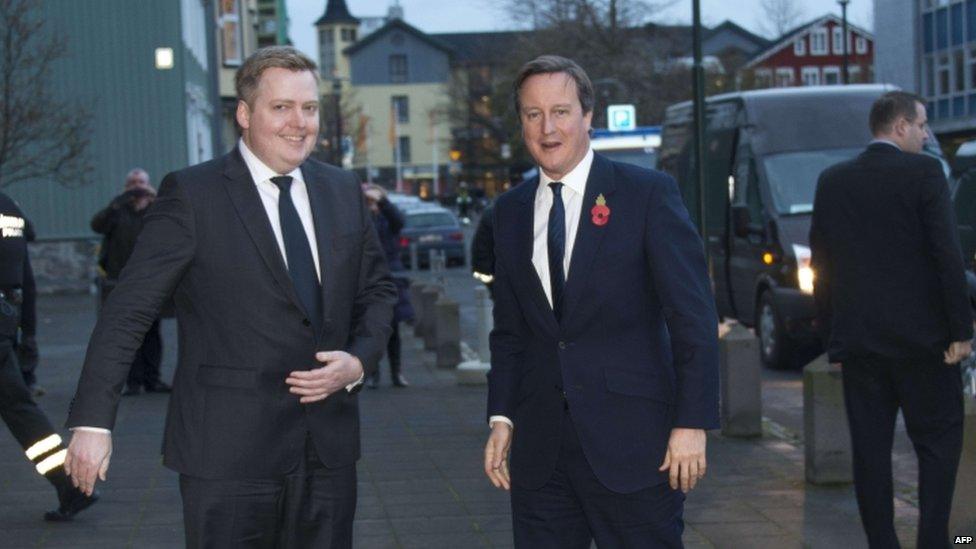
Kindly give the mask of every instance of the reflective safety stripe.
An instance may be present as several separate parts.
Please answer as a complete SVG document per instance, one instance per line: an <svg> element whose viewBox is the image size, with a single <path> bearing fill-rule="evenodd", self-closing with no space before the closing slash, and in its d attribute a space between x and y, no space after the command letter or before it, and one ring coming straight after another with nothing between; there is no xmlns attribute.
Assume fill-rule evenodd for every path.
<svg viewBox="0 0 976 549"><path fill-rule="evenodd" d="M31 446L25 451L28 459L33 460L42 455L49 452L59 446L62 442L61 437L57 434L53 434L37 442Z"/></svg>
<svg viewBox="0 0 976 549"><path fill-rule="evenodd" d="M65 448L46 458L36 465L36 469L40 474L45 475L50 471L62 465L66 459L67 451Z"/></svg>

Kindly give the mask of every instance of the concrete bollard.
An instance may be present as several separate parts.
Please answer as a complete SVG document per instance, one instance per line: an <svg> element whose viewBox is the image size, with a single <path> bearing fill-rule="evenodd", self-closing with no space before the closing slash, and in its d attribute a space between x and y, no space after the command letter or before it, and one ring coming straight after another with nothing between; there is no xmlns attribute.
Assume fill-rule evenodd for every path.
<svg viewBox="0 0 976 549"><path fill-rule="evenodd" d="M762 435L762 409L760 367L758 340L748 329L737 323L720 339L721 409L721 427L723 435L735 437L757 437Z"/></svg>
<svg viewBox="0 0 976 549"><path fill-rule="evenodd" d="M458 302L449 299L443 295L435 304L435 321L436 325L435 336L436 367L441 368L455 368L461 359L460 338L460 327L459 306Z"/></svg>
<svg viewBox="0 0 976 549"><path fill-rule="evenodd" d="M428 252L428 267L429 273L433 276L437 270L437 261L438 255L437 250L431 248Z"/></svg>
<svg viewBox="0 0 976 549"><path fill-rule="evenodd" d="M976 500L973 496L973 487L976 487L976 399L966 394L965 399L965 411L963 449L957 474L949 526L950 535L972 535L976 530Z"/></svg>
<svg viewBox="0 0 976 549"><path fill-rule="evenodd" d="M491 305L488 289L482 285L475 287L475 299L477 320L478 340L477 352L478 360L467 360L457 366L457 380L460 385L483 385L487 383L486 375L490 368L490 356L489 337L493 324Z"/></svg>
<svg viewBox="0 0 976 549"><path fill-rule="evenodd" d="M422 293L426 286L422 283L415 281L411 281L409 292L410 301L413 306L415 315L415 319L412 326L414 337L422 337L423 331L423 320Z"/></svg>
<svg viewBox="0 0 976 549"><path fill-rule="evenodd" d="M410 265L407 267L411 270L415 271L419 271L418 246L416 242L412 242L409 249L410 253L409 257Z"/></svg>
<svg viewBox="0 0 976 549"><path fill-rule="evenodd" d="M822 355L803 368L804 441L806 481L815 484L836 484L852 482L852 451L844 401L841 369L829 363L826 355Z"/></svg>
<svg viewBox="0 0 976 549"><path fill-rule="evenodd" d="M427 286L422 293L421 302L422 300L423 316L422 331L424 343L425 350L434 350L436 343L436 304L442 292L441 286L431 284Z"/></svg>

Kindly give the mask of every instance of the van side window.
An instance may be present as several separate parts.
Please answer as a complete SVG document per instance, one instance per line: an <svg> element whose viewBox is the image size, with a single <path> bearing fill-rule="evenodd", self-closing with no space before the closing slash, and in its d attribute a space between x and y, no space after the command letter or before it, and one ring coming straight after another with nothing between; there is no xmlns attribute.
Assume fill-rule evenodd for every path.
<svg viewBox="0 0 976 549"><path fill-rule="evenodd" d="M734 203L740 205L744 204L748 206L751 222L758 224L763 224L762 209L762 200L760 195L755 163L752 158L740 158L736 170L735 178Z"/></svg>

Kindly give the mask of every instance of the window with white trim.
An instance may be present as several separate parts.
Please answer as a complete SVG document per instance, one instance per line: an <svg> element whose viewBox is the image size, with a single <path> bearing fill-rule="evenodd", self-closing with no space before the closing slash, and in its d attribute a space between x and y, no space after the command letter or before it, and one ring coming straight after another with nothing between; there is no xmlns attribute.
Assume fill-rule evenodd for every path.
<svg viewBox="0 0 976 549"><path fill-rule="evenodd" d="M791 68L776 68L776 87L788 87L793 86L794 82L794 70Z"/></svg>
<svg viewBox="0 0 976 549"><path fill-rule="evenodd" d="M849 83L853 84L862 82L861 69L858 65L853 65L848 67L848 73Z"/></svg>
<svg viewBox="0 0 976 549"><path fill-rule="evenodd" d="M822 69L823 76L822 81L824 85L836 85L841 84L841 75L840 68L836 66L829 66Z"/></svg>
<svg viewBox="0 0 976 549"><path fill-rule="evenodd" d="M754 74L755 78L755 86L758 88L767 88L772 86L773 82L772 75L772 71L766 67L761 69L756 69Z"/></svg>
<svg viewBox="0 0 976 549"><path fill-rule="evenodd" d="M820 71L819 67L803 67L801 71L801 79L804 86L815 86L820 85L821 81L820 76Z"/></svg>
<svg viewBox="0 0 976 549"><path fill-rule="evenodd" d="M827 29L823 27L812 30L810 34L810 55L828 55Z"/></svg>
<svg viewBox="0 0 976 549"><path fill-rule="evenodd" d="M832 30L832 47L834 55L843 55L844 51L844 45L842 41L843 29L841 26L835 26ZM850 36L848 36L847 53L851 52Z"/></svg>
<svg viewBox="0 0 976 549"><path fill-rule="evenodd" d="M794 43L794 55L799 56L806 56L806 37L799 37Z"/></svg>
<svg viewBox="0 0 976 549"><path fill-rule="evenodd" d="M856 53L860 55L867 54L868 48L868 43L866 38L858 36L855 41L856 49Z"/></svg>

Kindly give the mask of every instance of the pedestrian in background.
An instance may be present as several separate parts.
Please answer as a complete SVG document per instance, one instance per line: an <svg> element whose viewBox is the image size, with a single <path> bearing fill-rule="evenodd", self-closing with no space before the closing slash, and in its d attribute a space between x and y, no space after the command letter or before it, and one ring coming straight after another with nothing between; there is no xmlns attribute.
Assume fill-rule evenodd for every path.
<svg viewBox="0 0 976 549"><path fill-rule="evenodd" d="M19 334L16 343L17 358L25 382L33 397L43 396L47 391L37 382L36 370L39 363L39 356L38 347L35 339L37 318L36 307L36 284L33 271L29 260L24 263L22 290L23 300L21 307L21 316ZM32 242L37 238L32 222L27 218L24 235L27 242Z"/></svg>
<svg viewBox="0 0 976 549"><path fill-rule="evenodd" d="M921 97L899 91L886 93L872 105L869 123L874 139L858 157L825 170L818 181L810 234L817 310L830 361L842 365L844 396L852 440L855 488L861 519L871 547L899 547L894 524L891 450L897 414L900 408L918 457L920 518L917 547L946 547L950 544L948 522L963 438L963 396L959 362L971 353L972 323L962 257L946 179L938 160L920 153L928 134L926 109Z"/></svg>
<svg viewBox="0 0 976 549"><path fill-rule="evenodd" d="M410 322L414 320L415 314L409 298L409 279L401 275L405 270L401 257L401 249L399 245L399 235L404 225L404 215L388 198L385 189L378 185L369 184L364 186L364 192L380 244L385 254L393 279L398 291L398 300L392 321L392 334L387 346L387 354L393 387L407 388L408 383L402 374L401 351L401 342L399 332L399 322ZM381 375L378 367L370 378L367 386L372 389L378 388Z"/></svg>
<svg viewBox="0 0 976 549"><path fill-rule="evenodd" d="M494 300L493 285L495 266L493 228L492 218L493 212L493 206L488 206L482 213L471 244L471 258L473 277L486 285L490 295Z"/></svg>
<svg viewBox="0 0 976 549"><path fill-rule="evenodd" d="M148 173L140 168L134 168L126 176L123 193L113 198L109 205L94 216L91 221L91 229L104 236L101 247L99 266L104 274L100 280L100 299L103 304L117 283L121 272L132 254L138 237L143 227L144 217L149 206L155 198L156 192L150 182ZM149 392L170 393L171 387L161 380L162 343L159 318L156 318L146 335L131 365L123 396L139 395L143 390Z"/></svg>
<svg viewBox="0 0 976 549"><path fill-rule="evenodd" d="M25 285L30 268L27 246L28 223L16 203L0 191L0 415L38 473L44 476L56 489L59 502L58 508L45 514L45 521L67 521L98 500L97 491L87 496L72 485L63 468L66 451L60 436L44 413L34 401L18 362L14 347L18 330L25 330L22 316Z"/></svg>

